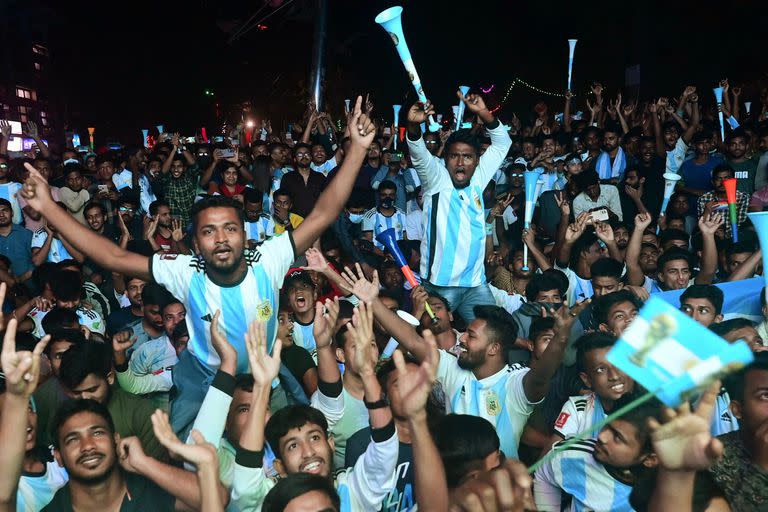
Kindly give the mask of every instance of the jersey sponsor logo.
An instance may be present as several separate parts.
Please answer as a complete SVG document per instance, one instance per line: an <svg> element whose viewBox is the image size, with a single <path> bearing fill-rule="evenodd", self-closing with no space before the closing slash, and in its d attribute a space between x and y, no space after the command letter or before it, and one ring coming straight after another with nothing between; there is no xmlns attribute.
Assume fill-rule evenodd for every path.
<svg viewBox="0 0 768 512"><path fill-rule="evenodd" d="M176 260L178 256L178 254L173 254L165 253L160 256L160 259L165 260Z"/></svg>
<svg viewBox="0 0 768 512"><path fill-rule="evenodd" d="M268 299L257 306L257 316L260 321L267 321L272 315L273 309L271 304Z"/></svg>
<svg viewBox="0 0 768 512"><path fill-rule="evenodd" d="M565 412L561 412L557 419L555 423L555 427L560 428L562 428L566 423L570 416L570 414Z"/></svg>
<svg viewBox="0 0 768 512"><path fill-rule="evenodd" d="M209 313L207 313L207 314L199 318L202 320L206 322L212 322L212 315Z"/></svg>

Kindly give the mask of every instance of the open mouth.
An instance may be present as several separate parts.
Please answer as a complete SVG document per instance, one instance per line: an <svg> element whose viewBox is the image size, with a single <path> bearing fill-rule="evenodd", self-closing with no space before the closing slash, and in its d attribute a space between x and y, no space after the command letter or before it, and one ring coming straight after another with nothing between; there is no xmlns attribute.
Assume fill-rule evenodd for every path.
<svg viewBox="0 0 768 512"><path fill-rule="evenodd" d="M466 177L466 172L463 170L458 170L455 172L455 176L458 181L463 181Z"/></svg>
<svg viewBox="0 0 768 512"><path fill-rule="evenodd" d="M220 260L224 260L228 259L228 258L232 252L231 248L225 247L221 247L223 248L216 249L213 254L216 259Z"/></svg>
<svg viewBox="0 0 768 512"><path fill-rule="evenodd" d="M307 302L306 298L302 295L296 295L295 300L297 307L302 308L306 307Z"/></svg>
<svg viewBox="0 0 768 512"><path fill-rule="evenodd" d="M306 473L315 474L319 474L321 469L323 465L323 460L314 460L310 462L301 466L300 471Z"/></svg>

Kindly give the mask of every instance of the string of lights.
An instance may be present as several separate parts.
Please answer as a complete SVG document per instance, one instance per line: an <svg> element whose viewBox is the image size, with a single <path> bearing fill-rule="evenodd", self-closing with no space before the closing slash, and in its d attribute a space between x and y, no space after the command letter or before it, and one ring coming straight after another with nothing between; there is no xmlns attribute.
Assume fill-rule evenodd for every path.
<svg viewBox="0 0 768 512"><path fill-rule="evenodd" d="M509 96L513 88L518 84L520 84L536 92L550 96L557 97L564 97L564 94L556 92L548 91L539 88L523 80L518 77L514 79L508 88L501 102L501 104L505 103ZM574 97L576 96L574 93Z"/></svg>

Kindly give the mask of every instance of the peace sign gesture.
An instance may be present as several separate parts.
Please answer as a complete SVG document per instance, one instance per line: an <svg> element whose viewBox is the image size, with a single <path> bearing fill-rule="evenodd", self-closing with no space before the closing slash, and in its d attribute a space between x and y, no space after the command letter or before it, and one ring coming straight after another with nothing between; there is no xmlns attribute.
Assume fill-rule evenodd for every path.
<svg viewBox="0 0 768 512"><path fill-rule="evenodd" d="M354 107L348 117L347 122L350 132L350 139L353 144L367 150L374 138L376 130L372 121L367 114L363 113L362 106L362 96L358 96Z"/></svg>
<svg viewBox="0 0 768 512"><path fill-rule="evenodd" d="M2 353L0 358L5 379L8 393L29 399L37 387L40 373L40 362L41 356L50 339L50 335L44 336L36 345L33 352L25 351L16 352L16 335L18 323L14 317L8 323L3 342Z"/></svg>

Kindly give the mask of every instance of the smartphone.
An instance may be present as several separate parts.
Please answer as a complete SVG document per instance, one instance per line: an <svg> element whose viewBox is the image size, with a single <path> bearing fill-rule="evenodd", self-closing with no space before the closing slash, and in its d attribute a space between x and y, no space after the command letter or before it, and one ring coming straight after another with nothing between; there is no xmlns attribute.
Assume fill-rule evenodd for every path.
<svg viewBox="0 0 768 512"><path fill-rule="evenodd" d="M385 136L389 136L391 133L391 131L389 127L385 127L383 130L383 135Z"/></svg>
<svg viewBox="0 0 768 512"><path fill-rule="evenodd" d="M604 222L609 219L609 215L607 209L603 208L591 212L590 218L594 222Z"/></svg>
<svg viewBox="0 0 768 512"><path fill-rule="evenodd" d="M235 150L227 148L229 149L225 149L221 150L221 154L220 152L222 158L230 158L234 156L234 151Z"/></svg>
<svg viewBox="0 0 768 512"><path fill-rule="evenodd" d="M292 134L291 132L287 132L285 136L286 140L292 140Z"/></svg>
<svg viewBox="0 0 768 512"><path fill-rule="evenodd" d="M191 144L196 142L196 138L194 137L186 137L185 140L186 143Z"/></svg>
<svg viewBox="0 0 768 512"><path fill-rule="evenodd" d="M105 194L109 192L109 188L108 185L99 184L98 187L98 192L101 193L105 193Z"/></svg>

